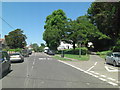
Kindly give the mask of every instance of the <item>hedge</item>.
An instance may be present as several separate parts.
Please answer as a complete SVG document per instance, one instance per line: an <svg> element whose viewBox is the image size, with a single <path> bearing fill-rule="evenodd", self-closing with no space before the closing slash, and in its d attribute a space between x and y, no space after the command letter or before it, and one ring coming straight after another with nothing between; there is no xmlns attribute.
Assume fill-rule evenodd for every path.
<svg viewBox="0 0 120 90"><path fill-rule="evenodd" d="M79 50L81 49L81 53L82 55L86 55L88 53L88 49L85 47L80 47L82 48L71 49L65 49L64 52L66 54L72 54L79 55ZM60 50L56 53L61 54L62 50Z"/></svg>

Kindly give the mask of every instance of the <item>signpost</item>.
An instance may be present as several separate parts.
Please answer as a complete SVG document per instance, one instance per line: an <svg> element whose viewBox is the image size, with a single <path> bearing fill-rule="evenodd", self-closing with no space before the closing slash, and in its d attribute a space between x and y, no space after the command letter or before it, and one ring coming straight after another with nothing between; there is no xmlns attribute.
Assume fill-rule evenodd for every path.
<svg viewBox="0 0 120 90"><path fill-rule="evenodd" d="M62 56L64 59L64 47L60 50L62 50L61 54L61 58Z"/></svg>

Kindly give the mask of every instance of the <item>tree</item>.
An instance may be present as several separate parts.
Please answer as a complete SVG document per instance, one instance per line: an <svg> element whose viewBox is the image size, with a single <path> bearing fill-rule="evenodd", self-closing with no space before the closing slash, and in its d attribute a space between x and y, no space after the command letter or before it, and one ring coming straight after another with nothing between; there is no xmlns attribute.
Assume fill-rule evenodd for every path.
<svg viewBox="0 0 120 90"><path fill-rule="evenodd" d="M67 29L65 33L66 33L66 36L65 41L69 42L73 44L73 48L75 49L75 44L79 43L80 42L84 44L85 44L89 41L95 40L93 39L95 38L99 38L97 39L106 38L108 37L100 32L99 31L93 24L89 22L89 20L85 14L85 16L81 16L76 19L78 20L72 20L74 21L70 20L69 21L67 27Z"/></svg>
<svg viewBox="0 0 120 90"><path fill-rule="evenodd" d="M39 45L37 43L33 43L32 45L31 43L31 46L35 52L39 52Z"/></svg>
<svg viewBox="0 0 120 90"><path fill-rule="evenodd" d="M94 25L98 27L96 28L100 29L98 30L109 37L111 39L104 39L100 41L96 42L98 43L97 45L98 47L101 43L101 46L108 49L115 45L116 45L117 41L118 41L118 37L120 37L120 22L119 24L120 18L120 2L101 2L97 3L99 2L95 2L93 3L92 3L90 8L88 10L88 14L89 18Z"/></svg>
<svg viewBox="0 0 120 90"><path fill-rule="evenodd" d="M60 44L60 40L64 37L63 36L65 28L65 23L66 25L67 18L64 12L62 11L64 10L59 9L57 10L56 10L50 15L46 17L46 19L45 23L46 23L44 27L45 30L43 36L43 40L45 40L47 45L50 49L57 50L57 48Z"/></svg>
<svg viewBox="0 0 120 90"><path fill-rule="evenodd" d="M15 30L8 33L10 34L6 35L5 34L5 39L8 46L13 49L20 48L22 48L26 46L26 41L25 41L27 38L25 34L22 33L24 32L20 29L17 29Z"/></svg>

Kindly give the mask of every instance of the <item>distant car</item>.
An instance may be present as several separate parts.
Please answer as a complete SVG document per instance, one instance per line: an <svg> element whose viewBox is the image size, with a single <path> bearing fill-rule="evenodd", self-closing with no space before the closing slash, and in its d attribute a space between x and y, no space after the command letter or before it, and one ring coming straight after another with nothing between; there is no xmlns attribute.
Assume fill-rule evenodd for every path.
<svg viewBox="0 0 120 90"><path fill-rule="evenodd" d="M31 55L32 54L32 50L28 50L29 55Z"/></svg>
<svg viewBox="0 0 120 90"><path fill-rule="evenodd" d="M113 53L108 53L105 59L106 63L113 64L113 66L116 66L114 67L119 66L120 66L120 52L111 52Z"/></svg>
<svg viewBox="0 0 120 90"><path fill-rule="evenodd" d="M23 49L20 53L23 55L21 56L28 57L29 57L29 53L28 49Z"/></svg>
<svg viewBox="0 0 120 90"><path fill-rule="evenodd" d="M11 65L10 58L7 52L5 51L0 51L0 76L3 76L2 75L2 74L10 71L11 69ZM0 77L0 78L1 78L2 77Z"/></svg>
<svg viewBox="0 0 120 90"><path fill-rule="evenodd" d="M24 61L24 57L19 53L14 53L10 54L10 61L13 62L23 62Z"/></svg>
<svg viewBox="0 0 120 90"><path fill-rule="evenodd" d="M52 50L48 50L47 54L50 55L55 55L55 52Z"/></svg>

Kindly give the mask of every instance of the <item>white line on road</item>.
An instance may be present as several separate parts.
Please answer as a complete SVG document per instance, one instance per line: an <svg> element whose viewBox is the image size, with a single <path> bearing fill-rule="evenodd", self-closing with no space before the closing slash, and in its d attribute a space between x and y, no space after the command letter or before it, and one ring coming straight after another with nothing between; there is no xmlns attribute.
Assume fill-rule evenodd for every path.
<svg viewBox="0 0 120 90"><path fill-rule="evenodd" d="M117 81L115 79L111 78L106 78L113 81Z"/></svg>
<svg viewBox="0 0 120 90"><path fill-rule="evenodd" d="M106 79L100 78L99 79L103 81L108 81Z"/></svg>
<svg viewBox="0 0 120 90"><path fill-rule="evenodd" d="M60 60L57 60L60 62L70 66L78 70L83 71L83 72L93 76L99 79L100 80L105 81L110 84L114 86L118 86L118 84L112 82L108 82L106 79L100 78L98 78L100 77L91 73L90 72L94 72L95 71L91 71L89 72L84 70L75 66L65 62ZM104 75L101 76L106 77Z"/></svg>
<svg viewBox="0 0 120 90"><path fill-rule="evenodd" d="M100 76L105 78L107 76L103 75L100 75Z"/></svg>
<svg viewBox="0 0 120 90"><path fill-rule="evenodd" d="M118 86L118 84L112 82L108 82L108 83L113 85L114 86Z"/></svg>
<svg viewBox="0 0 120 90"><path fill-rule="evenodd" d="M94 65L97 65L97 63L96 61Z"/></svg>
<svg viewBox="0 0 120 90"><path fill-rule="evenodd" d="M120 72L120 70L112 68L113 67L109 67L105 66L105 69L109 72ZM112 69L112 70L111 71L111 69Z"/></svg>
<svg viewBox="0 0 120 90"><path fill-rule="evenodd" d="M93 68L95 67L93 66L91 67L86 71L89 71Z"/></svg>
<svg viewBox="0 0 120 90"><path fill-rule="evenodd" d="M89 71L95 67L96 64L97 66L97 62L95 62L93 66L88 69L87 71Z"/></svg>

